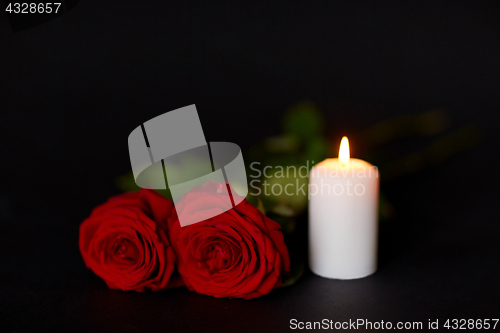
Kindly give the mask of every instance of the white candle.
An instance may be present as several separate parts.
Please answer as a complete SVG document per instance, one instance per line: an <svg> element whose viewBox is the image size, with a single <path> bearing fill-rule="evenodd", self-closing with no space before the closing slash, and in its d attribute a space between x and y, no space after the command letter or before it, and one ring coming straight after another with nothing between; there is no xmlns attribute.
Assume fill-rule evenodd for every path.
<svg viewBox="0 0 500 333"><path fill-rule="evenodd" d="M364 277L374 273L377 267L379 172L377 168L369 163L358 159L350 158L348 140L344 137L340 145L339 158L327 159L313 167L310 174L309 197L309 265L312 272L322 277L340 279L354 279Z"/></svg>

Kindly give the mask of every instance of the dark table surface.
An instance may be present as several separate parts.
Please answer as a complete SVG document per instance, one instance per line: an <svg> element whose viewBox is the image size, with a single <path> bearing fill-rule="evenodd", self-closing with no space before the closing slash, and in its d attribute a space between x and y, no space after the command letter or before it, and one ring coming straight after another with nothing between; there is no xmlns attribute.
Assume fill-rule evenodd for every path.
<svg viewBox="0 0 500 333"><path fill-rule="evenodd" d="M67 331L159 331L278 332L290 329L290 321L355 320L426 323L439 319L441 325L448 319L484 319L500 317L500 198L498 114L500 83L500 14L497 2L372 3L360 2L315 5L270 3L262 8L252 5L155 2L82 1L66 14L40 26L14 33L2 13L0 44L0 180L0 326L3 331L37 331L48 328ZM263 138L279 132L279 119L289 105L305 97L314 101L325 111L329 134L333 139L356 131L388 117L439 107L450 112L452 129L471 124L480 130L480 139L474 147L420 173L383 184L382 190L395 207L395 217L380 224L379 268L375 274L364 279L345 281L323 279L307 271L295 285L278 289L256 300L218 299L193 293L183 288L154 293L112 291L82 263L77 244L79 224L97 204L120 192L112 185L115 177L130 170L126 141L129 132L140 123L169 110L196 102L208 141L232 141L245 148ZM405 142L395 150L405 151ZM305 243L300 254L307 254Z"/></svg>
<svg viewBox="0 0 500 333"><path fill-rule="evenodd" d="M446 319L476 319L499 318L500 290L498 283L500 249L499 242L500 227L498 218L500 198L492 194L478 195L478 189L472 187L470 178L463 178L457 173L456 160L430 173L394 186L387 192L396 196L397 219L381 223L379 270L373 275L363 279L347 281L323 279L308 272L293 286L278 289L261 298L249 301L234 299L218 299L193 293L183 288L162 292L134 293L108 290L104 282L84 267L77 246L78 229L77 218L69 209L58 209L60 205L68 205L62 192L51 198L57 202L50 205L46 199L33 197L27 192L26 209L30 206L29 200L41 200L55 210L40 212L40 217L21 212L29 221L20 218L2 226L0 247L2 255L0 290L2 296L1 323L14 331L47 327L69 331L110 331L127 329L142 331L261 331L277 332L288 330L292 318L301 321L320 321L324 319L343 321L361 319L396 323L400 321L422 322L426 326L429 320L439 319L442 326ZM81 205L79 198L75 196L71 205Z"/></svg>

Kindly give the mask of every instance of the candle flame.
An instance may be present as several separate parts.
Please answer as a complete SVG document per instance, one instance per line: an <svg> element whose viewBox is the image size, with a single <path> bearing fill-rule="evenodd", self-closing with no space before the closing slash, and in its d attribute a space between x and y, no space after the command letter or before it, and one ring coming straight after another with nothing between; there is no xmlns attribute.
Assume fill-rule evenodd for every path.
<svg viewBox="0 0 500 333"><path fill-rule="evenodd" d="M348 138L345 136L344 136L341 141L339 152L339 159L340 161L345 163L349 162L350 156L349 145Z"/></svg>

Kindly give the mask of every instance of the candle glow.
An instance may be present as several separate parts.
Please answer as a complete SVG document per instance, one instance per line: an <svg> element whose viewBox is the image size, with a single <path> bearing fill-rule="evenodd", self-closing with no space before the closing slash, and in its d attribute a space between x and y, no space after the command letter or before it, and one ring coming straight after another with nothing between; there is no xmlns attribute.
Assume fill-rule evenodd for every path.
<svg viewBox="0 0 500 333"><path fill-rule="evenodd" d="M348 139L346 136L344 136L341 141L341 142L339 150L339 160L344 163L348 163L350 158L349 144Z"/></svg>

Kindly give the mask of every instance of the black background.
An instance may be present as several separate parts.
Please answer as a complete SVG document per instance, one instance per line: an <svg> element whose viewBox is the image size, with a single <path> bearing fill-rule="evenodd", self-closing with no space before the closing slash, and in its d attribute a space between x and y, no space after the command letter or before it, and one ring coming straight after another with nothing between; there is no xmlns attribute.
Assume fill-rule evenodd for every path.
<svg viewBox="0 0 500 333"><path fill-rule="evenodd" d="M83 1L59 18L33 28L13 33L6 15L0 14L0 323L6 332L49 328L70 331L286 331L290 320L311 321L327 318L337 321L362 318L374 321L421 321L427 326L427 320L496 318L500 317L499 258L500 208L499 173L500 8L497 2L339 2L331 3L273 2L266 5L177 1ZM127 136L136 126L157 115L193 103L197 105L207 141L233 141L244 148L280 130L280 120L287 107L303 99L312 100L325 112L329 136L333 140L395 115L442 107L451 114L454 128L474 123L481 131L480 144L434 168L386 185L383 189L396 208L396 219L381 225L379 270L372 277L351 281L322 280L308 272L294 287L281 288L257 300L216 299L179 289L155 293L109 291L102 281L85 268L78 251L78 226L92 208L118 192L112 179L130 170Z"/></svg>

